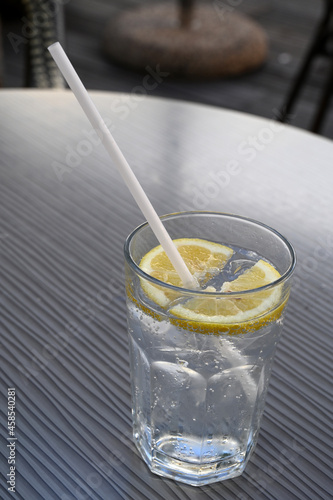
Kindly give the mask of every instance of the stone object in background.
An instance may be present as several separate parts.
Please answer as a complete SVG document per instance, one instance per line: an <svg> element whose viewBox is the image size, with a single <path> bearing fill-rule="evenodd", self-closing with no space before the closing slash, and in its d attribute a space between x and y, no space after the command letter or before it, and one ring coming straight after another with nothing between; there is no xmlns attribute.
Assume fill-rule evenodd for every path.
<svg viewBox="0 0 333 500"><path fill-rule="evenodd" d="M217 2L210 4L196 4L183 23L179 6L175 3L152 4L122 12L114 16L107 26L104 41L104 50L112 62L140 71L145 71L146 66L154 67L159 66L162 71L168 72L173 76L205 79L239 75L256 69L262 65L267 57L268 47L266 34L258 24L247 17L234 11L230 11Z"/></svg>

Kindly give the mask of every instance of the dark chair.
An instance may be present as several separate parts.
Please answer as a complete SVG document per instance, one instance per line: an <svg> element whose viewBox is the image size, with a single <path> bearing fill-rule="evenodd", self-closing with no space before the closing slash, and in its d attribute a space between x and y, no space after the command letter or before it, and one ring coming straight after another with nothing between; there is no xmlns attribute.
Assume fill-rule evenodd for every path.
<svg viewBox="0 0 333 500"><path fill-rule="evenodd" d="M333 51L332 47L333 41L333 0L325 0L324 12L313 39L299 71L280 113L279 121L286 122L289 114L291 113L305 83L313 62L315 58L324 56L330 59L330 65L325 84L322 90L318 106L316 110L314 118L310 127L311 132L320 133L327 109L329 105L333 90Z"/></svg>
<svg viewBox="0 0 333 500"><path fill-rule="evenodd" d="M26 53L25 56L25 74L22 82L22 86L31 87L48 88L65 87L65 82L53 59L47 49L49 45L56 41L60 41L64 45L64 29L63 0L0 0L0 13L4 18L17 21L18 27L15 31L7 34L9 40L13 46L15 54L19 50L24 49ZM0 87L1 85L1 56L2 48L0 42Z"/></svg>
<svg viewBox="0 0 333 500"><path fill-rule="evenodd" d="M20 0L25 10L26 17L31 26L31 36L29 37L27 49L26 82L26 86L44 88L50 87L61 88L65 87L65 83L61 74L47 48L51 44L57 41L64 43L64 26L63 3L56 0Z"/></svg>

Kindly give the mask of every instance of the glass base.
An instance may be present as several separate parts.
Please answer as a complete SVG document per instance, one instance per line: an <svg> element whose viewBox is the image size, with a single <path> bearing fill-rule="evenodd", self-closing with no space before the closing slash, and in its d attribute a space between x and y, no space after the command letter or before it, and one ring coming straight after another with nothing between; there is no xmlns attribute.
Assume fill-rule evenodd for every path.
<svg viewBox="0 0 333 500"><path fill-rule="evenodd" d="M175 449L175 437L170 437L156 442L154 450L150 449L136 432L134 438L137 447L142 457L152 472L158 475L188 484L194 486L201 486L233 478L242 474L254 447L254 442L246 451L236 453L232 452L233 447L225 446L221 449L220 458L217 460L212 457L207 457L203 460L196 457L195 451L192 456L188 460L177 458L167 453ZM191 449L195 450L195 443L192 443ZM178 443L178 447L182 448L182 443Z"/></svg>

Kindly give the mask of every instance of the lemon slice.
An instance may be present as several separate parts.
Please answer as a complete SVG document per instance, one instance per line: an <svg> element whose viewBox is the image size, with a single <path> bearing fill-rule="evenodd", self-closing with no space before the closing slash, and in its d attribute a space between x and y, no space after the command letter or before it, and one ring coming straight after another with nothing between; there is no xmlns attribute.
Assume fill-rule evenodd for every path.
<svg viewBox="0 0 333 500"><path fill-rule="evenodd" d="M255 289L271 283L275 281L281 277L280 273L269 263L261 259L252 267L248 269L236 279L233 281L224 283L221 290L223 292L236 292Z"/></svg>
<svg viewBox="0 0 333 500"><path fill-rule="evenodd" d="M229 247L206 240L194 238L182 238L173 240L173 241L179 252L192 274L203 284L222 270L226 262L230 259L234 252ZM142 259L140 263L140 268L148 274L163 282L178 287L182 287L181 280L160 244L147 253ZM153 285L142 279L141 281L142 287L150 299L162 307L167 307L170 302L179 296L178 292L169 291L157 285Z"/></svg>
<svg viewBox="0 0 333 500"><path fill-rule="evenodd" d="M207 294L201 294L196 297L180 302L180 293L148 282L142 278L141 283L143 289L150 299L163 308L168 310L170 322L180 327L202 333L217 333L226 332L232 334L245 333L251 330L260 328L266 324L280 317L287 300L281 301L282 285L266 290L251 293L250 291L274 282L282 276L270 263L260 260L231 282L225 282L222 287L223 297L219 292ZM233 254L233 250L229 247L205 240L182 238L174 241L179 251L192 274L197 277L201 285L220 272ZM161 246L158 246L150 251L142 258L140 266L145 272L161 281L181 288L181 280ZM247 290L250 292L243 294L236 294Z"/></svg>
<svg viewBox="0 0 333 500"><path fill-rule="evenodd" d="M225 296L221 297L215 296L204 298L195 298L171 308L170 313L177 318L181 318L190 322L191 329L205 332L209 329L213 331L220 331L232 333L245 333L250 330L257 329L280 316L283 308L279 306L281 295L281 285L270 290L266 290L235 296ZM258 288L276 281L281 275L272 265L263 260L259 260L254 266L247 270L232 282L225 282L222 287L221 292L241 292Z"/></svg>

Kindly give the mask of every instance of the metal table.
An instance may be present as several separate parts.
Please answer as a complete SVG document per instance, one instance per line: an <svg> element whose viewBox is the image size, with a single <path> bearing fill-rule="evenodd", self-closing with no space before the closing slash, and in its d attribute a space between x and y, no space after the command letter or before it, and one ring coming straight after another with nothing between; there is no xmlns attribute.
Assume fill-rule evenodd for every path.
<svg viewBox="0 0 333 500"><path fill-rule="evenodd" d="M144 219L70 91L4 90L0 91L0 190L1 414L3 433L1 449L1 499L56 500L263 500L306 499L328 500L332 493L332 388L331 373L333 346L333 235L332 224L333 202L333 142L304 131L256 117L212 107L143 96L93 92L92 97L159 214L183 210L218 210L250 216L276 228L294 244L299 259L283 337L278 347L257 448L243 476L197 489L152 475L136 451L131 439L130 385L123 277L123 243L128 233ZM8 388L15 393L15 429L7 429ZM7 489L10 470L9 457L15 458L15 495Z"/></svg>

